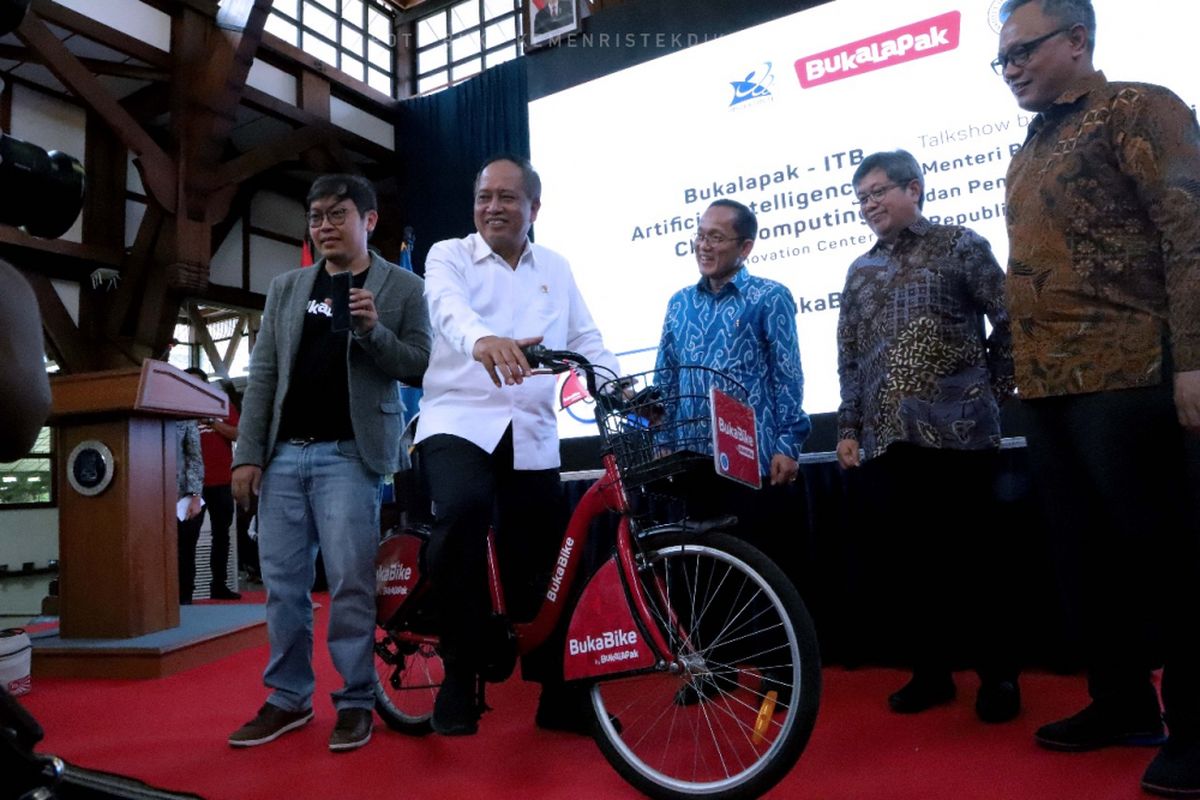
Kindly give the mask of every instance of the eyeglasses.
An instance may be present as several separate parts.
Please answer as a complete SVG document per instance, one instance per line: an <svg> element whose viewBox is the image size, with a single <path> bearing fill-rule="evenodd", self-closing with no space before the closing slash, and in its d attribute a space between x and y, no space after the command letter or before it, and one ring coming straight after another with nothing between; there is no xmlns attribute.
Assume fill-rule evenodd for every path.
<svg viewBox="0 0 1200 800"><path fill-rule="evenodd" d="M876 188L868 192L857 194L855 204L860 206L864 206L870 201L881 202L887 192L900 186L900 184L890 183Z"/></svg>
<svg viewBox="0 0 1200 800"><path fill-rule="evenodd" d="M701 232L696 235L693 243L697 246L707 243L715 247L718 247L729 241L741 241L745 237L731 237L723 235L719 233L707 233Z"/></svg>
<svg viewBox="0 0 1200 800"><path fill-rule="evenodd" d="M997 58L991 62L991 67L996 74L1002 77L1009 64L1019 68L1024 67L1029 61L1034 53L1040 45L1057 35L1070 32L1074 26L1057 29L1045 35L1024 43L1016 45L1010 48L1007 53L999 54Z"/></svg>
<svg viewBox="0 0 1200 800"><path fill-rule="evenodd" d="M308 224L310 228L317 228L321 227L326 219L334 226L341 226L345 221L349 212L349 207L341 206L325 211L309 211L306 216Z"/></svg>

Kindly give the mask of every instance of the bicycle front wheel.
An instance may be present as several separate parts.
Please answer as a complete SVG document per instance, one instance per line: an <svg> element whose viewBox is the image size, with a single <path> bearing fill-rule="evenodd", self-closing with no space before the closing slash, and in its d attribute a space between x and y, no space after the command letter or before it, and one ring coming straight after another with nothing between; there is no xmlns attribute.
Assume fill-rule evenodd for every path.
<svg viewBox="0 0 1200 800"><path fill-rule="evenodd" d="M649 540L638 575L657 625L670 645L669 670L596 683L591 690L598 723L596 739L609 762L632 785L654 798L742 798L759 796L780 781L799 759L815 724L820 694L820 660L813 624L796 589L777 566L752 546L724 533L665 535Z"/></svg>
<svg viewBox="0 0 1200 800"><path fill-rule="evenodd" d="M434 645L427 643L413 643L394 637L382 628L376 628L374 693L376 710L389 728L413 735L425 735L432 731L431 720L434 701L442 683L444 674L442 660Z"/></svg>

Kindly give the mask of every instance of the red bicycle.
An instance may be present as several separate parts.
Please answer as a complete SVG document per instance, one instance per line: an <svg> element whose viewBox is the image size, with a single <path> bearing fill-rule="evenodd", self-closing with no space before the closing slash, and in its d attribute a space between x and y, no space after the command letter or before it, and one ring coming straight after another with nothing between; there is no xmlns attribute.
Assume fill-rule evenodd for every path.
<svg viewBox="0 0 1200 800"><path fill-rule="evenodd" d="M759 551L726 532L736 519L655 521L645 510L653 497L694 491L714 475L712 386L736 400L740 386L720 372L685 366L688 374L645 373L597 383L597 368L576 353L532 348L528 356L537 373L582 372L594 401L603 449L604 475L589 488L572 513L538 614L528 622L506 622L499 564L491 536L487 545L492 606L516 657L546 641L563 612L570 619L564 652L564 679L590 685L594 738L612 767L641 792L656 798L738 798L759 796L780 781L799 759L815 724L820 696L820 662L814 627L798 592L778 567ZM382 540L377 566L376 709L388 727L410 734L428 734L434 701L444 674L427 603L428 583L420 571L428 530L412 527ZM620 514L613 553L571 603L592 521L606 510Z"/></svg>

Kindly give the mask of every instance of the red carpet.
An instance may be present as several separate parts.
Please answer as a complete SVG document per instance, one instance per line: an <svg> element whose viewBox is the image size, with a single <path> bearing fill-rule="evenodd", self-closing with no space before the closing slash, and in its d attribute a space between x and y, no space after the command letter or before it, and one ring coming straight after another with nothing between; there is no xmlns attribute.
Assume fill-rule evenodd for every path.
<svg viewBox="0 0 1200 800"><path fill-rule="evenodd" d="M537 688L514 679L488 691L493 711L485 716L478 736L457 739L405 737L378 725L372 742L362 750L334 756L325 746L335 716L328 697L337 680L323 645L325 611L317 611L317 718L305 728L262 747L235 752L224 743L227 735L255 712L266 695L259 682L267 647L256 648L201 668L153 681L34 679L32 693L19 699L47 731L39 751L56 754L77 765L130 775L160 786L195 792L213 800L298 800L334 798L627 798L639 796L614 773L590 739L539 731L532 723ZM987 727L973 717L974 676L960 672L958 702L912 718L889 713L884 698L906 679L897 670L828 668L821 715L809 746L795 770L767 797L805 800L1127 800L1143 796L1137 784L1153 749L1113 749L1087 754L1057 754L1036 748L1030 735L1039 724L1077 710L1086 701L1082 679L1034 673L1022 677L1026 711L1014 723Z"/></svg>

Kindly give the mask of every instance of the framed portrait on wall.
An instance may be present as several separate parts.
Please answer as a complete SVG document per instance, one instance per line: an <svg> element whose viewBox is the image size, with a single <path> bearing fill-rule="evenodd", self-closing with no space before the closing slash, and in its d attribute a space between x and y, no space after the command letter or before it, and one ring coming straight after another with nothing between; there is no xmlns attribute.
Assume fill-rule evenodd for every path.
<svg viewBox="0 0 1200 800"><path fill-rule="evenodd" d="M577 32L580 28L580 7L584 0L528 0L525 5L524 20L527 49L535 49L546 45L559 37Z"/></svg>

